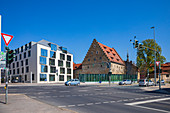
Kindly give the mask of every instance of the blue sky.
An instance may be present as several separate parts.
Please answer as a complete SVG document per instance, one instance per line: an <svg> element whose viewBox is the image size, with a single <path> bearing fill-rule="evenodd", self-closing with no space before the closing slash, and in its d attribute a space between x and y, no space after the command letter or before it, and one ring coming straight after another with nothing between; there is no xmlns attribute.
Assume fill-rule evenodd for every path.
<svg viewBox="0 0 170 113"><path fill-rule="evenodd" d="M74 63L81 63L83 60L94 38L98 41L110 47L114 47L122 58L122 59L126 60L127 48L129 52L130 60L135 61L136 55L136 51L128 41L135 36L141 41L149 38L153 38L153 31L149 28L155 25L156 29L156 40L158 44L162 47L162 55L166 57L168 63L170 60L170 54L169 50L170 46L170 0L0 0L0 15L2 15L2 32L5 33L12 34L14 38L9 45L10 48L14 49L26 44L31 41L38 41L44 39L68 48L68 51L74 55Z"/></svg>

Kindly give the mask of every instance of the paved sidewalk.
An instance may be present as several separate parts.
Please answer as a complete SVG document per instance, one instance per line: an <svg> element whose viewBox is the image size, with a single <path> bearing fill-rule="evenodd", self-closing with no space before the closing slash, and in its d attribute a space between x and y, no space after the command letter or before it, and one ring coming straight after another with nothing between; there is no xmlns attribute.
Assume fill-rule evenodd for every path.
<svg viewBox="0 0 170 113"><path fill-rule="evenodd" d="M21 94L9 94L8 97L9 99L8 104L4 104L5 100L5 95L2 95L1 93L0 98L0 113L74 113L76 112L65 109L61 108L63 109L57 107L46 104L30 98L25 95Z"/></svg>

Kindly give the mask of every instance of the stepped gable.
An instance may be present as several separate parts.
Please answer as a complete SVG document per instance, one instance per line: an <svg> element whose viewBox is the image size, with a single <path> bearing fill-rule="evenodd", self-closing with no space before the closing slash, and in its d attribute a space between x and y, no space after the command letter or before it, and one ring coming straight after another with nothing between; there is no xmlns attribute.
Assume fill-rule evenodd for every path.
<svg viewBox="0 0 170 113"><path fill-rule="evenodd" d="M104 52L107 56L110 61L113 62L120 64L125 65L124 61L122 59L119 55L114 48L111 48L98 42L98 43Z"/></svg>

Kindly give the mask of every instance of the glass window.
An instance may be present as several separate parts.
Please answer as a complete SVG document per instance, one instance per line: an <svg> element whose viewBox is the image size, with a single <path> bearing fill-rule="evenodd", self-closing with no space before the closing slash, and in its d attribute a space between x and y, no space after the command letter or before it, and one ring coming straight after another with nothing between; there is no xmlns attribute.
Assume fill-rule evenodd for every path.
<svg viewBox="0 0 170 113"><path fill-rule="evenodd" d="M28 57L32 56L31 55L31 51L28 51Z"/></svg>
<svg viewBox="0 0 170 113"><path fill-rule="evenodd" d="M166 76L167 77L169 77L168 73Z"/></svg>
<svg viewBox="0 0 170 113"><path fill-rule="evenodd" d="M63 61L58 60L58 66L63 66Z"/></svg>
<svg viewBox="0 0 170 113"><path fill-rule="evenodd" d="M56 52L50 51L50 58L56 58Z"/></svg>
<svg viewBox="0 0 170 113"><path fill-rule="evenodd" d="M67 61L71 61L71 56L69 55L67 55Z"/></svg>
<svg viewBox="0 0 170 113"><path fill-rule="evenodd" d="M56 67L50 67L50 73L56 73Z"/></svg>
<svg viewBox="0 0 170 113"><path fill-rule="evenodd" d="M59 81L64 81L64 75L59 75Z"/></svg>
<svg viewBox="0 0 170 113"><path fill-rule="evenodd" d="M28 65L28 59L26 59L26 61L25 65Z"/></svg>
<svg viewBox="0 0 170 113"><path fill-rule="evenodd" d="M15 61L17 61L17 55L15 58Z"/></svg>
<svg viewBox="0 0 170 113"><path fill-rule="evenodd" d="M48 72L48 70L47 66L43 65L41 65L41 72Z"/></svg>
<svg viewBox="0 0 170 113"><path fill-rule="evenodd" d="M51 44L51 50L57 51L57 45Z"/></svg>
<svg viewBox="0 0 170 113"><path fill-rule="evenodd" d="M55 65L55 59L49 59L49 65Z"/></svg>
<svg viewBox="0 0 170 113"><path fill-rule="evenodd" d="M17 74L19 74L19 67L17 70Z"/></svg>
<svg viewBox="0 0 170 113"><path fill-rule="evenodd" d="M23 66L23 61L21 61L21 66Z"/></svg>
<svg viewBox="0 0 170 113"><path fill-rule="evenodd" d="M70 67L70 62L66 62L66 67Z"/></svg>
<svg viewBox="0 0 170 113"><path fill-rule="evenodd" d="M40 81L47 81L47 74L40 74Z"/></svg>
<svg viewBox="0 0 170 113"><path fill-rule="evenodd" d="M60 60L65 60L65 55L60 53Z"/></svg>
<svg viewBox="0 0 170 113"><path fill-rule="evenodd" d="M51 75L50 73L49 77L49 81L55 81L55 75Z"/></svg>
<svg viewBox="0 0 170 113"><path fill-rule="evenodd" d="M67 80L68 82L71 78L71 76L67 76Z"/></svg>
<svg viewBox="0 0 170 113"><path fill-rule="evenodd" d="M60 74L65 74L65 68L60 68Z"/></svg>
<svg viewBox="0 0 170 113"><path fill-rule="evenodd" d="M44 57L40 57L40 64L46 64L46 58Z"/></svg>
<svg viewBox="0 0 170 113"><path fill-rule="evenodd" d="M24 73L24 66L22 69L22 73Z"/></svg>
<svg viewBox="0 0 170 113"><path fill-rule="evenodd" d="M29 44L29 50L31 47L31 41Z"/></svg>
<svg viewBox="0 0 170 113"><path fill-rule="evenodd" d="M30 66L26 67L26 73L30 72L29 71L29 67Z"/></svg>
<svg viewBox="0 0 170 113"><path fill-rule="evenodd" d="M25 52L27 49L27 43L25 46Z"/></svg>
<svg viewBox="0 0 170 113"><path fill-rule="evenodd" d="M26 52L24 52L24 58L26 58Z"/></svg>
<svg viewBox="0 0 170 113"><path fill-rule="evenodd" d="M45 49L41 49L41 56L47 56L45 57L49 56L47 54L47 50Z"/></svg>
<svg viewBox="0 0 170 113"><path fill-rule="evenodd" d="M15 74L15 68L13 71L13 74Z"/></svg>
<svg viewBox="0 0 170 113"><path fill-rule="evenodd" d="M19 62L17 62L17 67L19 67Z"/></svg>
<svg viewBox="0 0 170 113"><path fill-rule="evenodd" d="M71 74L71 69L67 69L67 74Z"/></svg>
<svg viewBox="0 0 170 113"><path fill-rule="evenodd" d="M15 63L13 63L13 68L15 68Z"/></svg>
<svg viewBox="0 0 170 113"><path fill-rule="evenodd" d="M32 80L34 80L34 74L32 74Z"/></svg>
<svg viewBox="0 0 170 113"><path fill-rule="evenodd" d="M21 52L23 52L23 45L21 48Z"/></svg>
<svg viewBox="0 0 170 113"><path fill-rule="evenodd" d="M22 55L21 53L19 59L21 60L22 59Z"/></svg>
<svg viewBox="0 0 170 113"><path fill-rule="evenodd" d="M90 59L87 60L90 61Z"/></svg>

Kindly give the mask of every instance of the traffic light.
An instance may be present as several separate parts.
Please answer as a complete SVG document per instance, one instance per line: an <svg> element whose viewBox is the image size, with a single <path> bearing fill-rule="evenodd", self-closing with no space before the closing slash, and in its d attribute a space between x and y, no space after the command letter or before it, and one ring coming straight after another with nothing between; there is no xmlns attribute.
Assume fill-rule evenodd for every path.
<svg viewBox="0 0 170 113"><path fill-rule="evenodd" d="M143 43L139 43L138 49L141 50L143 45L141 44Z"/></svg>
<svg viewBox="0 0 170 113"><path fill-rule="evenodd" d="M138 48L139 45L138 40L135 40L134 48Z"/></svg>
<svg viewBox="0 0 170 113"><path fill-rule="evenodd" d="M5 49L7 50L6 59L6 66L7 68L9 63L10 65L13 61L14 56L15 58L15 51L14 50L10 50L7 46Z"/></svg>

